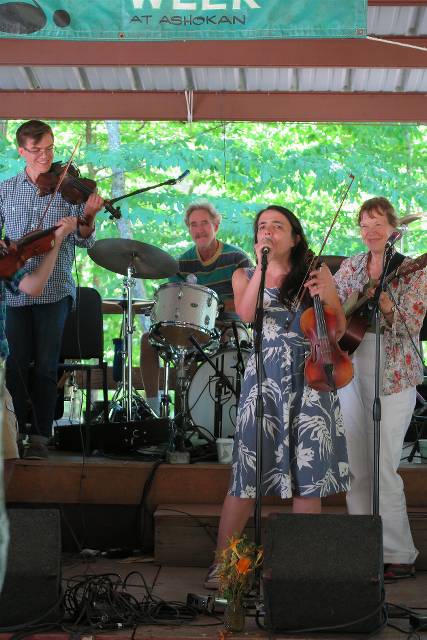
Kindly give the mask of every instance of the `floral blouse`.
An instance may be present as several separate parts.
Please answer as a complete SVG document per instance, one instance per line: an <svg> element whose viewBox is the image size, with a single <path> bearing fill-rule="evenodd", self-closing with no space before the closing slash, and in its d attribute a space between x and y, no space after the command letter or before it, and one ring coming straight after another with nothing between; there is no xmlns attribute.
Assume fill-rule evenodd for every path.
<svg viewBox="0 0 427 640"><path fill-rule="evenodd" d="M384 331L384 340L385 362L382 390L385 395L399 392L408 387L415 386L423 381L423 366L414 348L408 335L405 323L414 342L418 347L419 343L418 338L426 312L427 302L427 269L422 269L417 271L392 282L390 286L399 311L395 310L391 327L381 315L381 327ZM343 304L353 292L362 293L364 287L369 280L369 275L367 269L368 253L361 253L343 261L339 269L334 276L339 296ZM411 259L406 257L402 265L410 265Z"/></svg>

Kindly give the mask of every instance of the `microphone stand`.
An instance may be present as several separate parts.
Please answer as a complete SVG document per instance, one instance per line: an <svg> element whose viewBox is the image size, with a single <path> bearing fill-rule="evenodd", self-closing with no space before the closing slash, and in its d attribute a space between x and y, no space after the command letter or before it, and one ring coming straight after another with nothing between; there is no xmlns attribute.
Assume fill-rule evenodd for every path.
<svg viewBox="0 0 427 640"><path fill-rule="evenodd" d="M380 385L380 320L381 314L379 304L379 299L380 295L386 288L386 276L389 264L393 254L393 247L386 247L383 260L383 270L373 298L369 305L370 309L370 324L374 318L375 324L375 334L376 338L375 345L375 372L374 391L373 412L374 454L373 458L374 462L373 475L373 495L372 512L375 517L379 515L379 478L380 444L381 412Z"/></svg>
<svg viewBox="0 0 427 640"><path fill-rule="evenodd" d="M255 414L256 420L256 472L255 495L255 509L254 513L255 525L255 542L258 547L261 542L261 495L262 473L263 418L264 412L262 389L263 378L262 343L262 337L264 310L264 304L263 306L268 251L263 250L261 264L261 277L258 294L257 308L256 310L254 328L254 348L257 376L257 389L256 410ZM258 595L260 594L260 574L258 570L256 583Z"/></svg>
<svg viewBox="0 0 427 640"><path fill-rule="evenodd" d="M112 207L115 203L132 196L142 193L167 185L174 185L182 181L190 172L189 170L185 170L181 175L176 178L171 178L164 181L160 183L141 188L114 198L108 199L104 201L104 208L110 212L110 219L120 219L122 215L121 212L120 207Z"/></svg>

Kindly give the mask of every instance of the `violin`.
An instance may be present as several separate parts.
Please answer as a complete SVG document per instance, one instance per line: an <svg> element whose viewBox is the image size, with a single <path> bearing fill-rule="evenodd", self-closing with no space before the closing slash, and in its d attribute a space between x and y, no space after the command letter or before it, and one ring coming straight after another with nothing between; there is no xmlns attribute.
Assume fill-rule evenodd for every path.
<svg viewBox="0 0 427 640"><path fill-rule="evenodd" d="M305 310L302 314L300 320L301 329L305 337L310 341L311 351L305 362L305 377L308 385L319 391L334 391L348 384L353 377L353 368L349 355L342 350L338 344L336 332L337 320L336 314L333 308L327 305L323 305L318 294L313 297L313 306Z"/></svg>
<svg viewBox="0 0 427 640"><path fill-rule="evenodd" d="M0 278L6 279L10 279L16 271L18 271L25 263L30 258L44 254L54 247L55 241L55 232L58 227L55 226L48 229L34 231L27 234L17 241L11 242L6 241L7 247L1 250L0 259Z"/></svg>
<svg viewBox="0 0 427 640"><path fill-rule="evenodd" d="M337 324L337 317L334 309L327 305L323 305L318 294L313 296L313 307L309 307L301 314L300 327L305 337L310 341L311 351L305 360L305 367L304 374L308 385L319 391L333 392L349 383L353 377L353 367L349 355L341 349L338 343L336 334ZM313 256L307 271L307 276L317 264L340 212L355 177L349 174L350 181L345 190L338 208L324 239L318 256ZM307 292L306 288L301 296L297 295L298 300L297 304L298 308ZM300 290L304 287L302 283Z"/></svg>
<svg viewBox="0 0 427 640"><path fill-rule="evenodd" d="M36 182L38 189L38 195L42 197L54 193L57 188L59 182L59 190L63 198L71 204L80 204L86 201L91 194L95 192L97 185L95 181L91 179L81 177L79 169L72 164L69 165L64 175L64 170L67 165L60 162L53 162L49 171L41 174L37 177ZM111 218L121 219L121 214L118 208L113 206L111 200L104 200L104 206L111 215Z"/></svg>

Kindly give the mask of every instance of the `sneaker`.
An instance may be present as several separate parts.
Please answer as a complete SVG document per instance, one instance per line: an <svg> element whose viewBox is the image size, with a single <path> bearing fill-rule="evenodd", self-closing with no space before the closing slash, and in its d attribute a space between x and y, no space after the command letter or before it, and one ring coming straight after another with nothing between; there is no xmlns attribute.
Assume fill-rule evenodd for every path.
<svg viewBox="0 0 427 640"><path fill-rule="evenodd" d="M48 458L48 449L46 445L42 443L36 442L30 442L24 451L23 458L28 459L42 460Z"/></svg>
<svg viewBox="0 0 427 640"><path fill-rule="evenodd" d="M220 585L219 578L219 564L212 564L209 568L207 575L203 584L204 588L207 589L218 590Z"/></svg>
<svg viewBox="0 0 427 640"><path fill-rule="evenodd" d="M415 568L413 564L393 564L392 563L384 565L384 578L387 580L395 580L405 578L410 578L415 577Z"/></svg>

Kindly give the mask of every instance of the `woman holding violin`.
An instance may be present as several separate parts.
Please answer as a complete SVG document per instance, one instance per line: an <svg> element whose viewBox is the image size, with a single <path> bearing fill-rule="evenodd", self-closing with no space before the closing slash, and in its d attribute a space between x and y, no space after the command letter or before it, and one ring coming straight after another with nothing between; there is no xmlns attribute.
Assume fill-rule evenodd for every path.
<svg viewBox="0 0 427 640"><path fill-rule="evenodd" d="M42 295L37 298L23 291L16 295L6 294L7 308L6 330L10 349L10 355L7 362L7 384L13 398L21 436L25 435L28 407L28 375L30 363L35 362L31 395L33 414L26 457L47 458L47 441L51 435L56 399L57 368L64 324L75 297L75 286L72 276L72 269L75 247L90 248L95 241L94 230L95 215L103 207L103 200L94 192L90 194L85 203L71 204L60 191L50 195L40 195L39 178L51 169L54 150L54 137L51 127L43 122L32 119L20 126L16 133L18 153L25 161L25 170L0 184L0 219L4 233L11 241L16 241L30 232L42 229L54 230L59 220L71 216L81 221L84 217L84 224L78 224L77 229L62 242L56 262ZM26 262L26 268L30 273L37 269L44 257L37 255Z"/></svg>
<svg viewBox="0 0 427 640"><path fill-rule="evenodd" d="M233 286L236 311L244 322L254 322L261 277L262 248L269 248L263 305L264 313L262 333L263 399L262 495L277 495L284 499L292 498L294 513L321 513L321 497L348 490L348 465L345 438L338 398L335 391L318 391L308 386L304 374L304 364L310 348L299 324L303 308L297 309L294 302L304 283L312 254L308 247L301 224L294 214L286 208L274 205L259 212L254 223L254 245L257 258L257 268L239 269L233 275ZM224 501L219 529L217 547L219 551L225 548L231 535L242 531L253 509L256 486L256 416L257 379L255 355L252 351L247 364L240 401L234 442L232 472L228 494ZM323 267L311 274L307 289L335 311L338 333L344 329L345 319L329 270ZM213 564L205 581L205 589L218 587L217 566Z"/></svg>
<svg viewBox="0 0 427 640"><path fill-rule="evenodd" d="M409 525L402 479L397 471L400 462L404 437L409 425L416 402L416 385L423 382L422 364L410 338L419 345L419 334L426 311L427 293L427 274L425 269L419 268L409 273L415 261L400 256L401 270L406 272L405 276L391 282L392 297L385 291L379 297L380 319L380 391L381 407L379 511L382 518L385 577L395 578L413 575L413 565L417 555ZM374 398L375 354L375 327L369 326L353 356L354 378L350 384L339 391L348 445L351 485L347 498L348 511L352 514L372 514L373 472L373 422L372 413ZM372 296L382 274L386 243L396 229L398 222L394 208L385 197L377 197L365 201L359 210L357 221L367 251L343 261L339 270L334 276L341 301L350 307L360 295ZM392 259L399 261L399 254Z"/></svg>

